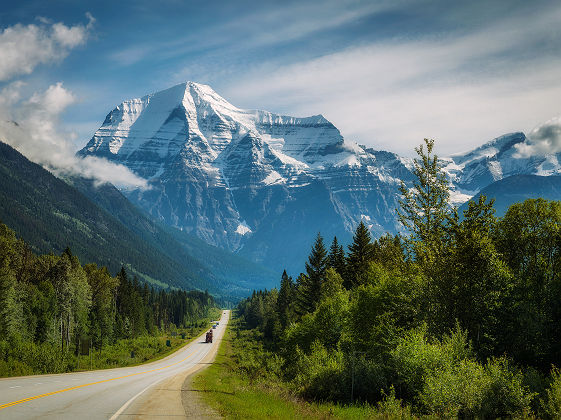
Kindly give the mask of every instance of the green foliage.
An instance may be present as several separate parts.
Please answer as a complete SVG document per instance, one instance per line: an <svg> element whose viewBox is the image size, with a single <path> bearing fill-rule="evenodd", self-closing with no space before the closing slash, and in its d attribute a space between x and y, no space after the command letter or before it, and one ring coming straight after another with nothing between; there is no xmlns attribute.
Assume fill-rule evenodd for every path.
<svg viewBox="0 0 561 420"><path fill-rule="evenodd" d="M511 292L513 277L511 271L496 248L492 236L497 223L494 217L493 201L486 203L486 198L481 196L478 203L470 203L461 222L455 216L449 219L447 244L439 272L431 280L431 299L435 310L432 314L432 328L438 328L441 333L453 327L456 322L465 330L482 358L491 356L497 347L506 308L505 304Z"/></svg>
<svg viewBox="0 0 561 420"><path fill-rule="evenodd" d="M542 406L544 415L548 418L555 419L561 418L561 372L558 368L553 368L551 372L551 382L546 392L546 396L542 401Z"/></svg>
<svg viewBox="0 0 561 420"><path fill-rule="evenodd" d="M347 289L363 284L366 282L365 276L369 263L373 258L374 249L371 243L371 238L368 229L365 224L361 221L358 226L353 237L353 241L349 247L349 252L346 261L345 281L344 284Z"/></svg>
<svg viewBox="0 0 561 420"><path fill-rule="evenodd" d="M436 413L441 416L448 417L487 418L512 417L529 412L531 400L535 396L524 387L522 374L511 367L505 359L501 358L490 361L484 366L472 360L465 359L456 364L434 372L434 374L427 377L424 389L420 396L421 403L428 413Z"/></svg>
<svg viewBox="0 0 561 420"><path fill-rule="evenodd" d="M339 275L344 276L346 267L345 264L345 253L342 245L340 245L336 236L335 236L330 247L328 258L328 266L334 269Z"/></svg>
<svg viewBox="0 0 561 420"><path fill-rule="evenodd" d="M343 280L341 276L334 268L331 267L326 270L325 281L321 285L321 300L332 298L338 296L344 292L343 285Z"/></svg>
<svg viewBox="0 0 561 420"><path fill-rule="evenodd" d="M0 375L9 375L63 372L79 368L78 355L81 341L90 340L95 349L103 354L118 343L129 347L128 353L123 347L120 351L122 358L114 363L122 365L136 345L134 341L123 343L120 339L140 340L148 334L156 335L173 325L184 328L207 316L214 306L214 300L207 292L165 291L156 291L140 284L135 277L131 282L124 269L115 277L111 276L106 268L90 264L82 267L77 257L67 248L60 256L48 255L38 257L4 225L0 223ZM153 346L147 342L142 342L138 348L138 357L142 357L145 349L154 348L145 355L152 357L165 349L160 342Z"/></svg>
<svg viewBox="0 0 561 420"><path fill-rule="evenodd" d="M406 261L404 253L404 246L402 242L402 238L398 235L393 236L386 234L373 242L372 247L372 260L382 265L386 268L392 270L406 268Z"/></svg>
<svg viewBox="0 0 561 420"><path fill-rule="evenodd" d="M437 155L433 154L434 140L430 139L424 139L424 143L415 149L419 159L414 160L413 173L417 179L410 191L403 182L400 187L400 191L403 197L400 201L401 209L398 209L398 217L403 226L413 235L409 241L413 248L417 260L424 269L430 272L433 268L433 264L437 263L443 247L443 238L445 234L444 226L448 216L448 201L449 195L447 178L440 165Z"/></svg>
<svg viewBox="0 0 561 420"><path fill-rule="evenodd" d="M561 343L558 338L561 334L561 269L561 202L554 202L541 199L530 199L510 207L503 219L499 221L496 236L497 249L501 252L514 277L512 296L509 302L509 310L505 317L509 322L504 326L505 330L501 350L507 351L518 361L525 364L534 364L545 370L552 364L558 365L561 361Z"/></svg>
<svg viewBox="0 0 561 420"><path fill-rule="evenodd" d="M339 400L345 397L342 393L347 388L341 381L344 368L343 357L343 353L337 350L329 351L318 339L311 344L308 354L297 347L295 355L294 370L297 373L292 381L293 384L302 395L322 400Z"/></svg>
<svg viewBox="0 0 561 420"><path fill-rule="evenodd" d="M414 418L411 412L411 407L407 405L403 406L403 401L397 398L396 398L394 385L390 387L389 395L382 391L383 397L378 403L377 406L380 414L385 418L394 419L402 419L402 420Z"/></svg>
<svg viewBox="0 0 561 420"><path fill-rule="evenodd" d="M425 379L439 371L448 370L461 361L471 357L472 352L467 340L465 332L458 329L443 337L442 341L430 338L427 334L426 325L405 333L398 341L394 349L390 351L392 367L395 373L396 381L394 382L403 396L411 400L416 398L421 392L425 385Z"/></svg>
<svg viewBox="0 0 561 420"><path fill-rule="evenodd" d="M281 326L284 330L293 319L295 308L296 287L292 280L292 278L288 276L285 269L282 275L278 298L276 311L278 315Z"/></svg>
<svg viewBox="0 0 561 420"><path fill-rule="evenodd" d="M307 352L311 347L312 343L317 341L328 349L335 349L343 333L349 305L347 296L344 292L336 296L327 298L321 301L318 307L313 313L304 315L300 322L291 324L285 331L282 341L282 345L286 352L288 352L287 356L293 352L297 347Z"/></svg>
<svg viewBox="0 0 561 420"><path fill-rule="evenodd" d="M350 341L349 347L361 351L367 351L377 354L384 355L394 345L397 338L405 330L410 328L413 324L418 311L418 291L420 286L418 278L411 276L403 276L396 272L389 271L379 264L371 263L365 277L367 284L359 286L353 290L353 298L350 304L350 311L347 326L346 340Z"/></svg>
<svg viewBox="0 0 561 420"><path fill-rule="evenodd" d="M300 316L314 311L321 298L322 283L325 281L325 276L328 265L327 252L325 248L322 236L318 233L310 254L305 265L306 269L306 275L301 274L298 278L297 282L298 286L297 293L297 311Z"/></svg>

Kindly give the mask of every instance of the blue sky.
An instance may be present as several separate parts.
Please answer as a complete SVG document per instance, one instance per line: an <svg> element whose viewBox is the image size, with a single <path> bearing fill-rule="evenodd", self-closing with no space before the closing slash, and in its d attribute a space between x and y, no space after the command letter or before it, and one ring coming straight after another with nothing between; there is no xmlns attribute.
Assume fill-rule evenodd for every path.
<svg viewBox="0 0 561 420"><path fill-rule="evenodd" d="M55 25L63 24L61 36L52 44L52 51L40 43L0 76L0 88L4 97L15 85L24 99L59 84L68 92L56 121L76 146L84 145L112 108L125 99L137 97L189 80L210 84L221 95L238 107L263 109L296 116L323 114L334 123L346 138L376 148L412 156L413 148L425 137L435 138L440 155L464 151L509 131L528 131L561 112L561 3L536 1L271 1L79 1L36 1L17 1L0 9L0 60L9 61L5 32L17 29L23 34L32 26L37 27L45 38L53 39Z"/></svg>

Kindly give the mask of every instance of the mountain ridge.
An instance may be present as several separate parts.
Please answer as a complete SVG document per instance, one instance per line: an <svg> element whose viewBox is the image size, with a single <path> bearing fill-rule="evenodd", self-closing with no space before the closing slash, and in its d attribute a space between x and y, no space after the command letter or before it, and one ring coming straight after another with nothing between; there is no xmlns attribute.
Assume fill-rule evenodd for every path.
<svg viewBox="0 0 561 420"><path fill-rule="evenodd" d="M160 286L169 286L187 289L207 289L216 295L229 298L243 296L258 284L272 284L274 276L269 272L237 257L229 257L226 252L209 246L200 240L187 237L185 233L172 233L170 229L153 222L134 206L111 184L95 185L94 181L75 177L65 181L56 177L40 166L31 162L10 146L0 142L0 173L2 177L0 184L0 220L14 230L39 253L61 252L68 246L85 263L94 262L108 267L115 273L123 265L144 280ZM217 260L227 260L220 267L210 267L207 259L213 257ZM230 278L225 274L230 267Z"/></svg>
<svg viewBox="0 0 561 420"><path fill-rule="evenodd" d="M297 273L302 267L294 262L308 252L309 240L319 231L338 236L342 242L348 242L359 220L365 221L374 236L403 232L394 212L399 205L399 187L403 181L409 187L413 181L412 160L391 152L379 151L345 140L338 129L321 115L301 118L280 115L260 110L243 110L229 103L209 86L191 82L185 82L168 89L122 103L112 110L80 154L100 156L124 165L148 180L149 190L134 189L124 192L129 199L165 224L186 230L210 243L238 253L278 271L288 267ZM519 145L529 141L523 132L515 132L498 137L471 151L440 159L450 181L452 202L459 206L486 186L510 175L540 173L561 173L560 166L550 157L520 156ZM291 246L275 244L284 234L296 239Z"/></svg>

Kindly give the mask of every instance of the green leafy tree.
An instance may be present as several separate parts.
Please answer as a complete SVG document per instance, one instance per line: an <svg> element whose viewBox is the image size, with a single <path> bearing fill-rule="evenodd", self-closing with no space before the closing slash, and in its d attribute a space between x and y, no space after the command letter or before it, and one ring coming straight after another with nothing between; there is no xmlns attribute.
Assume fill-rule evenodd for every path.
<svg viewBox="0 0 561 420"><path fill-rule="evenodd" d="M115 305L116 294L118 286L118 281L116 277L111 277L106 267L99 268L94 264L89 264L84 267L92 294L92 304L89 319L90 325L89 329L93 339L94 344L97 348L101 348L104 344L108 344L113 341L115 324L115 313L114 309Z"/></svg>
<svg viewBox="0 0 561 420"><path fill-rule="evenodd" d="M436 312L441 318L433 320L433 328L442 333L452 328L457 321L460 327L468 332L468 336L483 359L492 355L497 351L498 337L504 326L501 321L506 315L504 311L506 302L510 294L512 279L511 271L496 248L492 237L497 222L494 216L493 200L486 202L486 196L481 196L477 202L470 202L461 222L456 218L451 218L449 230L450 239L444 252L443 272L435 282L438 291L433 297L435 305L441 305Z"/></svg>
<svg viewBox="0 0 561 420"><path fill-rule="evenodd" d="M23 331L24 321L22 303L20 299L20 293L18 293L18 287L14 273L5 265L0 267L0 337L13 337L17 335L21 335Z"/></svg>
<svg viewBox="0 0 561 420"><path fill-rule="evenodd" d="M344 293L343 280L337 271L333 268L329 267L326 271L325 281L321 284L321 298L322 300L330 298L334 298Z"/></svg>
<svg viewBox="0 0 561 420"><path fill-rule="evenodd" d="M561 344L558 338L561 334L561 309L559 303L561 299L561 202L541 199L531 199L512 205L498 225L496 236L497 246L513 273L514 282L512 299L509 303L510 312L505 319L513 321L503 326L505 350L512 354L518 362L537 365L547 370L551 363L559 363L561 352Z"/></svg>
<svg viewBox="0 0 561 420"><path fill-rule="evenodd" d="M385 234L373 242L373 261L378 263L389 269L405 269L406 263L403 244L400 236L398 235L393 236L389 234Z"/></svg>

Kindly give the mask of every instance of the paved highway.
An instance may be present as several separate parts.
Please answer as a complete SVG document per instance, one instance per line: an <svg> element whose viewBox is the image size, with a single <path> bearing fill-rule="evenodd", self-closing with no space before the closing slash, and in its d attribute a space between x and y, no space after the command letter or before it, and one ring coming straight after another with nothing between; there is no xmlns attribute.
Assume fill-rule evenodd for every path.
<svg viewBox="0 0 561 420"><path fill-rule="evenodd" d="M110 419L167 415L181 416L181 387L186 376L211 362L223 335L230 315L229 311L223 311L219 326L214 331L214 339L212 344L204 343L205 335L201 335L198 339L169 356L158 361L134 367L51 375L43 375L0 379L0 419Z"/></svg>

